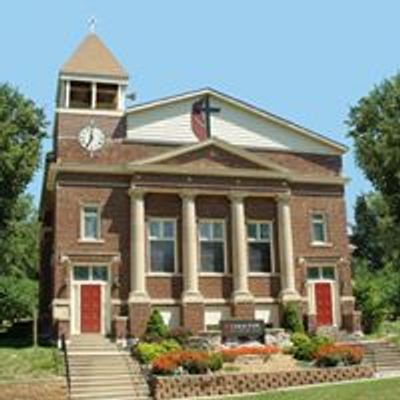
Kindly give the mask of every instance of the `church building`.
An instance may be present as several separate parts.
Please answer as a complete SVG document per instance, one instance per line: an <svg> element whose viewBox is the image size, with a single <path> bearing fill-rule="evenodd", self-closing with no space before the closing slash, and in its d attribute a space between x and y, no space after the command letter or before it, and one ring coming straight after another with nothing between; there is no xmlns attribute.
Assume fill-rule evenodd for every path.
<svg viewBox="0 0 400 400"><path fill-rule="evenodd" d="M41 201L40 317L42 329L55 337L94 333L120 338L142 336L152 309L158 309L169 327L183 326L196 333L217 327L221 320L234 318L263 320L270 327L280 327L285 304L296 303L308 330L313 331L322 326L331 326L350 331L359 330L359 313L355 311L352 292L349 245L347 236L344 193L346 181L342 169L342 158L347 149L341 144L246 102L210 88L197 90L126 107L125 103L129 78L128 74L95 33L90 33L58 72L53 151L47 155Z"/></svg>

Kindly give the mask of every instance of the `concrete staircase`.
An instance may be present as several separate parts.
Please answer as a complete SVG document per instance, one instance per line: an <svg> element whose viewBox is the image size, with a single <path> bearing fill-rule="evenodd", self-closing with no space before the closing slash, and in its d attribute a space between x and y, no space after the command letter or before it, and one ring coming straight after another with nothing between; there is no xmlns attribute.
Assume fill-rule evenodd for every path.
<svg viewBox="0 0 400 400"><path fill-rule="evenodd" d="M363 341L361 343L365 349L365 353L363 362L371 364L376 367L376 372L380 374L400 373L400 349L395 345L385 341Z"/></svg>
<svg viewBox="0 0 400 400"><path fill-rule="evenodd" d="M131 358L127 352L119 350L117 346L102 336L94 335L83 335L72 337L68 349L69 366L71 379L71 383L70 400L147 400L151 398L149 388L146 380L137 362Z"/></svg>

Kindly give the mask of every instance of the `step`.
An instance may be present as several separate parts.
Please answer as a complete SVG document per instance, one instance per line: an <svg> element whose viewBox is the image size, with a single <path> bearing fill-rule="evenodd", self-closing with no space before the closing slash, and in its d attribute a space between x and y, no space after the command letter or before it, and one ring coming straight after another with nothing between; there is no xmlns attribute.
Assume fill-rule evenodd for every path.
<svg viewBox="0 0 400 400"><path fill-rule="evenodd" d="M97 379L89 380L84 380L76 382L75 381L71 384L74 388L87 387L99 386L99 385L103 386L107 386L130 385L130 387L134 387L136 389L144 390L148 390L148 387L146 383L144 383L138 384L133 382L128 378L122 380L118 379L115 379L106 381Z"/></svg>
<svg viewBox="0 0 400 400"><path fill-rule="evenodd" d="M78 375L71 375L71 381L73 382L88 381L95 380L93 379L104 381L118 379L128 379L132 381L133 383L138 382L146 382L146 379L141 375L134 375L126 373L125 374L121 373L122 374L109 375L111 374L103 375Z"/></svg>
<svg viewBox="0 0 400 400"><path fill-rule="evenodd" d="M149 399L149 395L135 396L135 395L131 389L131 391L111 390L107 390L109 391L105 391L94 393L73 393L70 398L77 399L101 399L105 400L105 399L109 400L111 398L118 398L121 396L128 396L131 400L136 399L136 400L143 399Z"/></svg>
<svg viewBox="0 0 400 400"><path fill-rule="evenodd" d="M83 399L86 400L138 400L151 400L153 399L149 396L143 396L139 397L139 396L135 397L131 395L133 394L127 395L112 395L108 394L105 398L101 393L101 395L95 394L96 395L81 397L71 396L70 399L73 400Z"/></svg>

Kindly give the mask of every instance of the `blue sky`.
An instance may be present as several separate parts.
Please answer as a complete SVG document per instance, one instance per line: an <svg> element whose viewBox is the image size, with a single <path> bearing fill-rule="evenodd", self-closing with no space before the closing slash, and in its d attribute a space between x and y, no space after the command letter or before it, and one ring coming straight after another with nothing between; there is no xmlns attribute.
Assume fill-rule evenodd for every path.
<svg viewBox="0 0 400 400"><path fill-rule="evenodd" d="M88 31L88 19L94 14L98 20L97 31L131 75L130 89L137 92L139 102L206 86L210 86L240 98L348 145L353 145L346 137L345 121L350 106L384 78L396 73L400 64L399 37L400 2L394 1L321 1L213 0L191 1L185 0L107 1L103 0L33 1L12 0L1 4L0 45L0 81L10 81L45 108L48 119L52 124L57 74L58 69ZM355 165L352 150L345 158L345 173L352 179L347 188L348 213L351 220L356 194L369 190L369 185ZM39 200L42 174L41 169L28 189ZM47 139L44 150L49 150L51 142Z"/></svg>

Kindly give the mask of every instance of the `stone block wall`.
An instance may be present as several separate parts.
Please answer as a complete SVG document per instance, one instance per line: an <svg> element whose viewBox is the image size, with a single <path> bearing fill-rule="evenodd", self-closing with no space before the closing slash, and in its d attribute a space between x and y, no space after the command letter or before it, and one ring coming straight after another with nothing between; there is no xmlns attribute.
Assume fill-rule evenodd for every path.
<svg viewBox="0 0 400 400"><path fill-rule="evenodd" d="M155 400L164 400L211 396L230 395L244 393L253 393L264 392L269 390L295 386L351 380L372 377L374 373L372 366L358 366L334 368L306 369L295 371L290 371L271 373L223 374L197 375L199 376L191 375L175 377L155 377L151 383L152 391Z"/></svg>

